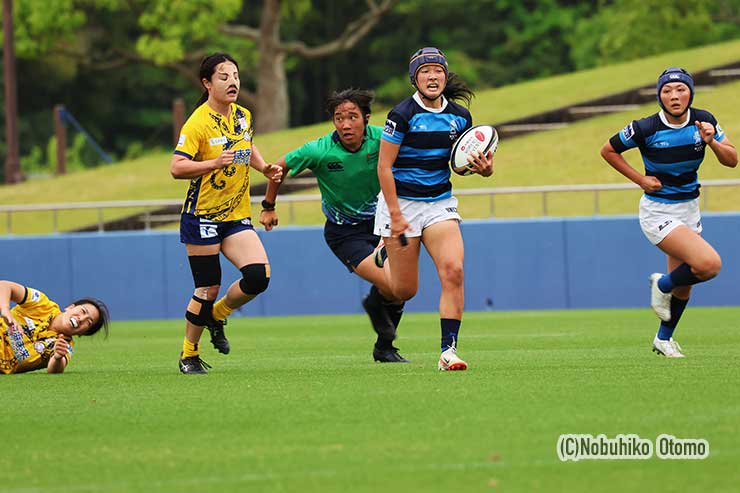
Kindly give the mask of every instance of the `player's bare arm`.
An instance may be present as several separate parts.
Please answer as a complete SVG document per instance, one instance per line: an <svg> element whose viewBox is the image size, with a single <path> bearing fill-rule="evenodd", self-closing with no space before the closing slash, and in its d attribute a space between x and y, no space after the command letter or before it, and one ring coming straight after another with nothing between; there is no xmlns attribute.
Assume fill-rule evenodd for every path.
<svg viewBox="0 0 740 493"><path fill-rule="evenodd" d="M403 216L401 212L392 171L392 166L398 155L400 145L389 142L381 139L378 163L378 173L379 181L383 195L387 204L391 218L391 237L397 237L409 228L409 224Z"/></svg>
<svg viewBox="0 0 740 493"><path fill-rule="evenodd" d="M250 161L250 166L261 173L272 182L278 182L282 180L283 169L275 164L267 164L261 154L256 145L252 144L252 155Z"/></svg>
<svg viewBox="0 0 740 493"><path fill-rule="evenodd" d="M235 151L229 150L223 152L215 159L203 161L195 161L181 155L173 155L171 162L171 174L174 179L190 179L202 176L217 169L233 164Z"/></svg>
<svg viewBox="0 0 740 493"><path fill-rule="evenodd" d="M47 373L61 373L65 370L67 363L67 355L69 351L69 344L63 336L57 337L54 347L54 352L47 365Z"/></svg>
<svg viewBox="0 0 740 493"><path fill-rule="evenodd" d="M10 306L11 301L18 303L23 300L25 293L25 288L21 285L14 282L2 280L0 283L0 315L8 327L14 328L19 326L11 313Z"/></svg>
<svg viewBox="0 0 740 493"><path fill-rule="evenodd" d="M716 133L715 128L711 123L705 122L695 121L695 125L701 137L710 149L711 148L720 163L725 166L733 168L737 166L738 162L738 155L735 147L726 136L721 142L714 139Z"/></svg>
<svg viewBox="0 0 740 493"><path fill-rule="evenodd" d="M636 170L623 158L621 154L615 151L611 143L607 141L601 149L601 155L614 169L639 186L646 192L656 192L662 188L662 184L658 178L651 176L646 176Z"/></svg>
<svg viewBox="0 0 740 493"><path fill-rule="evenodd" d="M278 225L279 218L275 206L276 200L280 186L284 180L288 176L287 171L287 165L284 157L281 157L277 162L272 165L280 168L281 172L281 179L277 181L271 179L268 183L262 210L260 213L259 222L262 224L266 231L269 231ZM269 205L272 204L271 208L264 205Z"/></svg>

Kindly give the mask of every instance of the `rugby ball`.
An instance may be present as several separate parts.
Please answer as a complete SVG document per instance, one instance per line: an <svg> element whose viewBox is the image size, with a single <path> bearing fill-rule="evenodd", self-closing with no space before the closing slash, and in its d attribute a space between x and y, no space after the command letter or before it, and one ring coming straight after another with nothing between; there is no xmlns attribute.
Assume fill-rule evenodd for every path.
<svg viewBox="0 0 740 493"><path fill-rule="evenodd" d="M484 154L490 151L495 153L498 143L498 135L496 129L490 125L478 125L472 127L461 134L453 145L450 156L450 165L452 170L459 175L469 175L474 173L469 169L468 156L475 153L480 152Z"/></svg>

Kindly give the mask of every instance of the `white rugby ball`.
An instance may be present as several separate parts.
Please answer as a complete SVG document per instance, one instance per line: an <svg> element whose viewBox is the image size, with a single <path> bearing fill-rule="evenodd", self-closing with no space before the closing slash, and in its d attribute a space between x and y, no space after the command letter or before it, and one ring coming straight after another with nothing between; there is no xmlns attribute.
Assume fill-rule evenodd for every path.
<svg viewBox="0 0 740 493"><path fill-rule="evenodd" d="M484 154L490 151L495 153L498 143L498 135L496 129L490 125L478 125L472 127L461 134L452 147L450 158L450 165L452 170L459 175L469 175L473 173L469 167L468 156L480 152Z"/></svg>

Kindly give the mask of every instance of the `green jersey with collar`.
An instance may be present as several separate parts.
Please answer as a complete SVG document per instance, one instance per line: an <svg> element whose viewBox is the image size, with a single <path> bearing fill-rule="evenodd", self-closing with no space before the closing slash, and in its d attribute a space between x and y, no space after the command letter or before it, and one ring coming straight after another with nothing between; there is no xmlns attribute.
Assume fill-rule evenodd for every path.
<svg viewBox="0 0 740 493"><path fill-rule="evenodd" d="M337 224L355 224L374 219L378 193L380 189L377 173L377 165L382 128L367 124L365 138L360 148L356 152L351 152L344 148L336 131L308 143L286 155L285 160L292 177L309 168L316 176L322 198L322 210L328 221Z"/></svg>

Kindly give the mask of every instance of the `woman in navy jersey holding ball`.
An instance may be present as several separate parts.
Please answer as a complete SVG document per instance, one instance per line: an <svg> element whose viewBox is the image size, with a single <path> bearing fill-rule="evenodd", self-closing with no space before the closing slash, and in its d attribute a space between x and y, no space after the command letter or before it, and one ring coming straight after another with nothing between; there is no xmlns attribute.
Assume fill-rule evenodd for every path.
<svg viewBox="0 0 740 493"><path fill-rule="evenodd" d="M646 118L630 122L621 132L613 136L601 149L601 156L619 172L642 188L645 192L640 201L639 212L640 225L648 240L662 250L667 256L668 274L655 273L650 276L651 294L651 305L661 322L653 343L653 351L666 357L679 358L684 356L680 347L673 339L673 333L687 304L692 285L712 279L719 273L721 266L720 256L710 244L701 237L702 227L698 201L699 187L697 171L704 158L706 148L710 148L723 166L735 167L738 162L737 152L712 114L707 111L691 107L694 95L694 83L690 73L680 68L669 68L658 77L657 96L661 111ZM646 169L644 175L633 168L621 155L624 151L638 146Z"/></svg>
<svg viewBox="0 0 740 493"><path fill-rule="evenodd" d="M412 54L409 65L409 78L417 91L399 104L389 113L381 139L378 167L378 176L382 192L379 196L375 221L375 233L384 238L388 261L385 267L394 296L406 301L416 294L418 287L418 267L421 242L435 263L441 283L440 316L442 353L438 365L439 371L466 370L468 365L455 353L464 304L463 271L464 249L459 225L460 217L457 211L457 200L451 192L449 160L451 148L457 137L473 125L469 110L453 101L462 100L469 105L473 92L449 70L445 56L438 48L425 47ZM479 153L470 159L471 171L487 177L493 173L492 151L483 156ZM385 259L379 255L379 265Z"/></svg>

